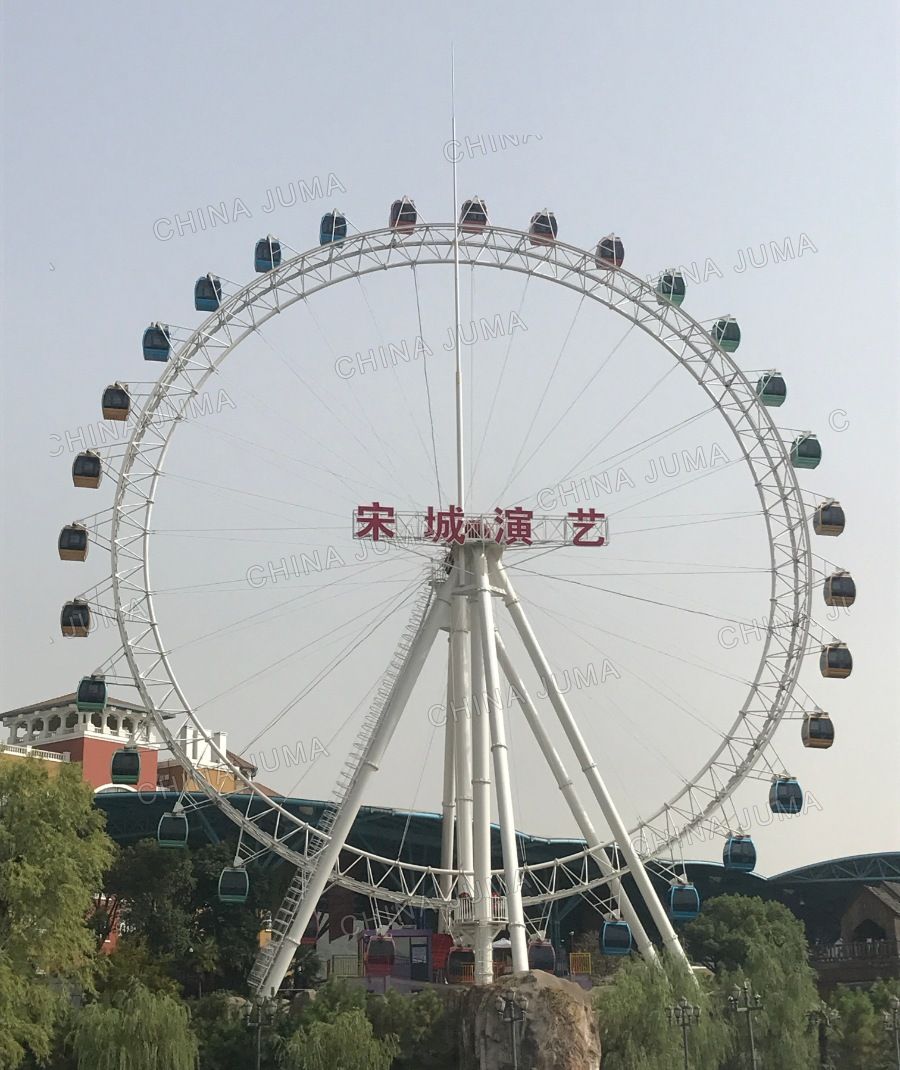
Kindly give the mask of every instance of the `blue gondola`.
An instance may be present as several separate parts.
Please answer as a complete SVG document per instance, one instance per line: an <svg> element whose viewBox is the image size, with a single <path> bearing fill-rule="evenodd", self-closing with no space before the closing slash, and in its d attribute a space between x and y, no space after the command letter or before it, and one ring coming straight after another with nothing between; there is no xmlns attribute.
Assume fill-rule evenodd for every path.
<svg viewBox="0 0 900 1070"><path fill-rule="evenodd" d="M799 435L793 442L791 448L791 463L793 467L803 469L815 469L819 465L822 455L821 445L814 434Z"/></svg>
<svg viewBox="0 0 900 1070"><path fill-rule="evenodd" d="M221 872L218 884L218 898L221 903L245 903L249 895L249 875L244 867L225 867Z"/></svg>
<svg viewBox="0 0 900 1070"><path fill-rule="evenodd" d="M773 813L784 814L795 814L801 812L803 805L803 792L796 778L788 777L778 777L773 779L769 793L769 805Z"/></svg>
<svg viewBox="0 0 900 1070"><path fill-rule="evenodd" d="M732 353L737 350L741 339L741 333L737 320L731 316L724 316L715 322L711 332L716 342L725 352Z"/></svg>
<svg viewBox="0 0 900 1070"><path fill-rule="evenodd" d="M157 323L153 323L144 330L142 341L143 358L148 361L167 362L171 351L171 345L167 327Z"/></svg>
<svg viewBox="0 0 900 1070"><path fill-rule="evenodd" d="M620 268L624 261L624 245L621 239L615 234L609 234L598 243L595 253L595 264L599 269L610 268Z"/></svg>
<svg viewBox="0 0 900 1070"><path fill-rule="evenodd" d="M836 678L840 679L848 677L852 673L853 663L852 656L846 644L840 643L832 643L822 647L820 654L820 671L822 676L826 678Z"/></svg>
<svg viewBox="0 0 900 1070"><path fill-rule="evenodd" d="M282 261L282 252L280 242L271 236L267 236L257 242L255 247L254 264L256 272L263 273L270 271L279 266Z"/></svg>
<svg viewBox="0 0 900 1070"><path fill-rule="evenodd" d="M533 214L530 222L529 233L530 244L534 246L539 245L550 245L556 240L558 233L558 224L554 213L548 210Z"/></svg>
<svg viewBox="0 0 900 1070"><path fill-rule="evenodd" d="M600 943L600 949L603 954L613 956L625 956L631 953L633 946L633 940L630 926L626 922L619 920L605 921L601 932Z"/></svg>
<svg viewBox="0 0 900 1070"><path fill-rule="evenodd" d="M534 971L539 970L550 973L555 973L556 965L556 952L551 941L544 939L533 939L528 944L528 969Z"/></svg>
<svg viewBox="0 0 900 1070"><path fill-rule="evenodd" d="M76 692L76 707L79 712L103 712L106 708L108 699L106 682L104 676L91 676L83 678L80 682Z"/></svg>
<svg viewBox="0 0 900 1070"><path fill-rule="evenodd" d="M679 306L683 303L686 293L686 285L684 277L679 271L671 270L663 273L657 281L655 288L656 292L663 301Z"/></svg>
<svg viewBox="0 0 900 1070"><path fill-rule="evenodd" d="M74 523L65 527L61 530L58 540L58 551L60 560L71 560L83 562L86 558L89 546L87 529L82 525Z"/></svg>
<svg viewBox="0 0 900 1070"><path fill-rule="evenodd" d="M61 613L61 632L64 637L86 637L89 633L91 626L91 612L88 602L80 599L75 599L64 604Z"/></svg>
<svg viewBox="0 0 900 1070"><path fill-rule="evenodd" d="M735 834L728 836L723 851L723 865L725 869L744 872L751 872L755 869L757 858L756 850L752 838L748 835Z"/></svg>
<svg viewBox="0 0 900 1070"><path fill-rule="evenodd" d="M821 502L817 507L813 519L814 532L818 535L837 537L844 531L846 519L844 511L839 502L835 500Z"/></svg>
<svg viewBox="0 0 900 1070"><path fill-rule="evenodd" d="M100 456L91 450L77 454L72 466L72 476L74 486L95 489L99 486L102 476L102 462Z"/></svg>
<svg viewBox="0 0 900 1070"><path fill-rule="evenodd" d="M694 884L686 882L673 885L669 888L668 903L668 909L671 920L686 921L695 919L700 914L700 895Z"/></svg>
<svg viewBox="0 0 900 1070"><path fill-rule="evenodd" d="M757 395L764 406L779 407L786 401L786 382L779 372L773 371L762 375L757 382L756 389Z"/></svg>
<svg viewBox="0 0 900 1070"><path fill-rule="evenodd" d="M167 812L160 817L157 830L157 839L160 846L168 848L181 848L186 847L188 840L188 834L189 830L187 817L183 813Z"/></svg>
<svg viewBox="0 0 900 1070"><path fill-rule="evenodd" d="M131 785L137 785L140 778L140 754L138 750L132 747L126 747L116 751L113 755L111 763L111 780L112 784Z"/></svg>
<svg viewBox="0 0 900 1070"><path fill-rule="evenodd" d="M347 221L345 216L335 210L324 215L321 219L319 237L320 244L339 243L347 238Z"/></svg>
<svg viewBox="0 0 900 1070"><path fill-rule="evenodd" d="M220 306L222 294L222 286L219 278L211 274L207 274L196 281L194 291L194 302L196 311L215 312Z"/></svg>

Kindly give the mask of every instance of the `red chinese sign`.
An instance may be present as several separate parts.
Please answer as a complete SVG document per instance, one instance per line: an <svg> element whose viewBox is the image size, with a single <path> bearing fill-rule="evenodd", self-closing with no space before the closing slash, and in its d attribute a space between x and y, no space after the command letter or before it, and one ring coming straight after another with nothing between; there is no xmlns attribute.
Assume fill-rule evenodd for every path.
<svg viewBox="0 0 900 1070"><path fill-rule="evenodd" d="M354 538L378 541L392 539L462 545L474 541L480 542L491 541L505 546L568 545L597 547L607 545L607 515L592 508L580 508L561 517L535 517L533 511L519 507L504 509L498 507L490 514L466 515L460 506L450 504L445 508L429 506L426 513L397 513L394 508L376 501L370 504L358 506L354 514Z"/></svg>

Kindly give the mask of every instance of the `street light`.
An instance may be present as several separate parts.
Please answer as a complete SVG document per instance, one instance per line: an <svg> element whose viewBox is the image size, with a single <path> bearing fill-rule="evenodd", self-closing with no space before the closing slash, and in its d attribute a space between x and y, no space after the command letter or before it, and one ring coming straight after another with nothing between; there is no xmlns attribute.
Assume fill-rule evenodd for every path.
<svg viewBox="0 0 900 1070"><path fill-rule="evenodd" d="M265 1020L271 1017L271 1005L267 1002L259 1002L253 1001L247 1009L246 1022L248 1028L256 1030L256 1043L255 1064L256 1070L261 1070L262 1036L262 1029Z"/></svg>
<svg viewBox="0 0 900 1070"><path fill-rule="evenodd" d="M670 1025L676 1025L682 1030L684 1059L684 1070L689 1070L688 1029L699 1022L701 1014L701 1007L690 1004L686 998L682 997L677 1004L666 1008L667 1017Z"/></svg>
<svg viewBox="0 0 900 1070"><path fill-rule="evenodd" d="M729 1010L736 1015L746 1014L747 1018L752 1070L758 1070L753 1027L753 1014L759 1011L762 1007L762 996L753 992L751 982L747 979L741 987L735 985L733 995L728 997Z"/></svg>
<svg viewBox="0 0 900 1070"><path fill-rule="evenodd" d="M811 1027L817 1029L818 1035L820 1067L824 1070L832 1070L833 1065L830 1058L829 1047L829 1035L834 1026L840 1019L839 1011L829 1008L825 1003L820 1003L819 1007L807 1012L807 1018Z"/></svg>
<svg viewBox="0 0 900 1070"><path fill-rule="evenodd" d="M495 1001L495 1005L502 1021L509 1023L513 1058L513 1070L518 1070L518 1047L519 1041L517 1029L517 1024L525 1022L528 1003L527 997L520 993L507 992L498 995Z"/></svg>
<svg viewBox="0 0 900 1070"><path fill-rule="evenodd" d="M900 998L895 996L890 998L889 1005L890 1009L882 1012L885 1031L894 1035L895 1054L898 1070L900 1070Z"/></svg>

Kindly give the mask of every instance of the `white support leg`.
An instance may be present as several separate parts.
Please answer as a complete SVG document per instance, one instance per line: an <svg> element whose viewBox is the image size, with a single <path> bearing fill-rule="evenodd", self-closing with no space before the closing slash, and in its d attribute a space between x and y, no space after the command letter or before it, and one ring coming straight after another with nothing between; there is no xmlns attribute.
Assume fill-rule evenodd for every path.
<svg viewBox="0 0 900 1070"><path fill-rule="evenodd" d="M474 550L473 557L476 568L476 582L480 621L485 680L487 692L493 757L506 889L513 973L528 972L528 954L510 779L508 753L503 713L502 698L494 637L495 629L492 600L493 596L488 577L488 553L499 555L499 547L480 546Z"/></svg>
<svg viewBox="0 0 900 1070"><path fill-rule="evenodd" d="M496 582L504 592L507 607L537 672L545 683L553 707L620 850L625 858L632 876L668 951L690 971L689 962L668 916L650 881L641 859L630 840L627 829L610 795L565 699L559 691L549 665L529 624L502 562L498 560L495 566Z"/></svg>
<svg viewBox="0 0 900 1070"><path fill-rule="evenodd" d="M456 803L455 780L455 725L452 713L451 681L452 663L450 659L448 642L448 671L445 712L442 811L441 869L447 871L440 877L440 891L444 900L449 902L453 889L450 871L453 867ZM449 906L441 914L439 920L439 931L444 932L448 931Z"/></svg>
<svg viewBox="0 0 900 1070"><path fill-rule="evenodd" d="M451 714L455 728L456 825L458 882L457 897L461 892L473 896L473 835L471 682L469 659L469 604L467 595L463 592L466 581L466 571L463 550L458 546L454 551L454 566L455 588L452 594L450 635L451 681Z"/></svg>
<svg viewBox="0 0 900 1070"><path fill-rule="evenodd" d="M290 926L276 951L259 994L270 998L276 994L290 966L297 948L329 880L360 808L369 778L379 769L384 754L391 741L401 716L439 630L446 625L448 589L452 581L448 580L437 591L420 629L414 639L373 732L364 758L339 810L328 841L316 858L306 886L302 902Z"/></svg>
<svg viewBox="0 0 900 1070"><path fill-rule="evenodd" d="M491 867L491 728L483 656L481 617L474 594L470 607L471 651L473 764L472 775L475 906L475 983L480 986L493 982L493 942L496 926L492 924ZM467 556L472 565L471 550Z"/></svg>
<svg viewBox="0 0 900 1070"><path fill-rule="evenodd" d="M604 876L610 876L614 870L603 848L602 842L579 799L574 785L567 772L564 764L545 728L523 681L514 668L499 633L495 633L496 648L500 666L516 697L532 732L556 780L558 786L588 846L595 849L593 856ZM609 886L619 905L623 917L629 924L641 954L650 961L657 961L657 953L618 877L611 877Z"/></svg>

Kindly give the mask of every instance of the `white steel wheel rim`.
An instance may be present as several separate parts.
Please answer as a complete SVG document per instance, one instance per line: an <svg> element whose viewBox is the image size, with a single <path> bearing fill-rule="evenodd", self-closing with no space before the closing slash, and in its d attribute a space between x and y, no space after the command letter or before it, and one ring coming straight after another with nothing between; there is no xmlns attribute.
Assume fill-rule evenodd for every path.
<svg viewBox="0 0 900 1070"><path fill-rule="evenodd" d="M367 232L298 255L257 278L227 299L174 351L136 420L122 460L111 518L112 602L126 659L144 705L168 747L208 797L245 833L297 866L303 866L311 835L320 841L324 834L262 793L219 749L196 716L173 671L156 617L150 580L150 521L156 490L172 435L190 402L234 348L276 314L328 287L378 271L423 265L452 265L457 232L455 225L422 225L402 237L389 228ZM566 244L532 247L525 232L493 227L477 235L459 233L459 264L508 270L560 284L613 310L655 339L690 373L728 425L751 472L765 519L771 569L769 620L759 664L741 709L718 748L685 786L629 832L647 860L667 853L688 833L701 827L720 833L722 823L711 820L762 757L790 703L808 641L812 572L809 531L802 495L786 443L740 367L715 342L704 327L681 308L660 300L651 285L621 269L597 268L592 253ZM437 906L443 901L435 890L442 870L387 858L347 845L345 851L352 861L335 875L338 883L389 900ZM168 716L186 717L220 762L289 829L297 848L266 832L217 792L192 762L165 722ZM588 877L587 863L595 852L587 848L564 858L521 867L544 891L522 899L526 904L550 901L608 881L609 877ZM388 866L402 875L400 892L374 881L372 870ZM556 888L556 872L567 871L572 886ZM352 875L362 865L367 880Z"/></svg>

